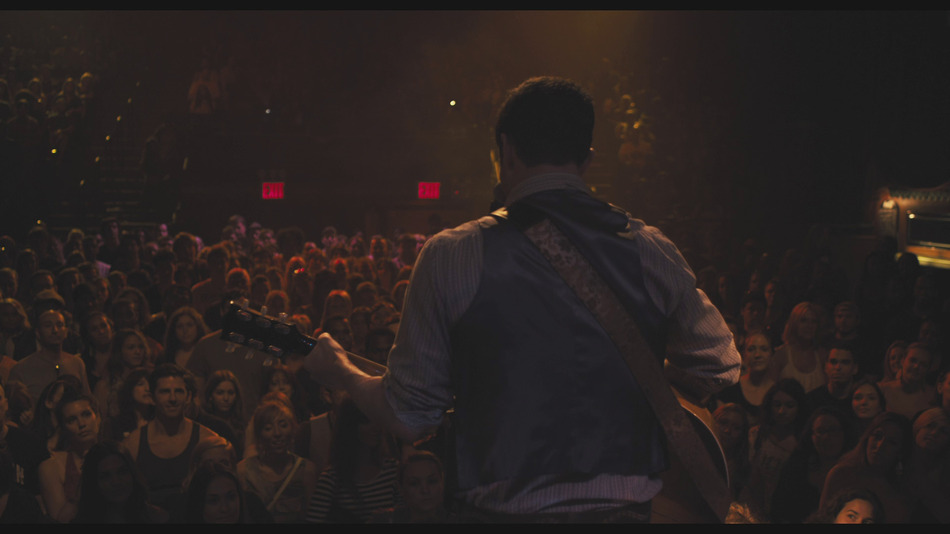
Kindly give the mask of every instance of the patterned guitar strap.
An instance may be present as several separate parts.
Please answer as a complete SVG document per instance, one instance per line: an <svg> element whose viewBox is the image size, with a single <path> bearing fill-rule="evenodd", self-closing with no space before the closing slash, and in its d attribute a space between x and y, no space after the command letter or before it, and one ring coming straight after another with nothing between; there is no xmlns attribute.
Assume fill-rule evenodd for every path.
<svg viewBox="0 0 950 534"><path fill-rule="evenodd" d="M660 364L633 319L594 268L563 233L547 218L524 231L559 274L596 317L619 349L650 403L652 408L677 456L705 501L716 516L723 522L731 504L731 494L719 471L714 464L688 416L673 392Z"/></svg>

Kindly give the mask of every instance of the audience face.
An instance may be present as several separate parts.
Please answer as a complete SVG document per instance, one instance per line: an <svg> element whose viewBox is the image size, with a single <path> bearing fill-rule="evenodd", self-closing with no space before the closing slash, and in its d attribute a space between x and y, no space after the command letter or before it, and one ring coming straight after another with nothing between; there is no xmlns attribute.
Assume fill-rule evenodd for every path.
<svg viewBox="0 0 950 534"><path fill-rule="evenodd" d="M271 377L269 388L270 392L278 391L284 394L289 398L292 396L293 391L293 387L291 382L287 376L281 371L277 371Z"/></svg>
<svg viewBox="0 0 950 534"><path fill-rule="evenodd" d="M240 518L240 504L239 489L231 478L226 476L219 476L211 481L206 490L203 517L205 522L211 524L231 524L238 523Z"/></svg>
<svg viewBox="0 0 950 534"><path fill-rule="evenodd" d="M403 498L411 511L422 514L431 513L439 509L443 504L443 496L444 486L443 479L436 464L430 461L413 461L406 466L403 474L402 487Z"/></svg>
<svg viewBox="0 0 950 534"><path fill-rule="evenodd" d="M936 387L942 401L942 407L947 410L950 405L950 372L947 372L944 376L942 381L938 382Z"/></svg>
<svg viewBox="0 0 950 534"><path fill-rule="evenodd" d="M236 389L232 382L226 380L219 383L212 393L212 401L215 412L221 414L225 414L230 413L233 408L236 398Z"/></svg>
<svg viewBox="0 0 950 534"><path fill-rule="evenodd" d="M761 334L754 334L746 338L743 349L743 356L749 370L753 372L765 372L769 367L771 357L773 353L771 344L766 336Z"/></svg>
<svg viewBox="0 0 950 534"><path fill-rule="evenodd" d="M874 514L873 505L868 501L861 499L856 499L847 502L837 515L834 522L836 524L868 524L873 523L873 518Z"/></svg>
<svg viewBox="0 0 950 534"><path fill-rule="evenodd" d="M950 443L950 421L945 417L934 417L930 421L915 432L915 442L918 448L933 454L938 454L943 451L945 451Z"/></svg>
<svg viewBox="0 0 950 534"><path fill-rule="evenodd" d="M62 411L62 426L72 443L82 450L95 444L98 439L99 427L99 419L88 400L83 399L64 405Z"/></svg>
<svg viewBox="0 0 950 534"><path fill-rule="evenodd" d="M816 450L821 458L836 458L843 452L844 442L844 432L840 420L834 416L828 415L821 415L814 420L812 428L812 442Z"/></svg>
<svg viewBox="0 0 950 534"><path fill-rule="evenodd" d="M927 350L920 348L909 349L901 364L901 373L902 381L906 384L922 384L926 378L931 362L931 355Z"/></svg>
<svg viewBox="0 0 950 534"><path fill-rule="evenodd" d="M818 325L818 318L810 309L802 314L801 318L798 325L797 334L802 340L809 341L814 340L817 335Z"/></svg>
<svg viewBox="0 0 950 534"><path fill-rule="evenodd" d="M854 391L852 398L852 407L855 414L860 420L871 420L883 411L881 407L880 399L877 391L871 384L863 384Z"/></svg>
<svg viewBox="0 0 950 534"><path fill-rule="evenodd" d="M13 304L5 303L0 303L0 332L15 332L22 328L23 320L19 312Z"/></svg>
<svg viewBox="0 0 950 534"><path fill-rule="evenodd" d="M882 471L888 471L898 459L899 454L904 445L903 440L903 435L901 429L895 424L888 422L883 424L872 432L867 442L866 457L867 463L870 467Z"/></svg>
<svg viewBox="0 0 950 534"><path fill-rule="evenodd" d="M146 348L143 339L137 335L129 335L123 341L121 349L121 357L124 365L129 369L135 369L144 365L146 360Z"/></svg>
<svg viewBox="0 0 950 534"><path fill-rule="evenodd" d="M849 384L858 371L858 367L854 360L853 354L847 350L836 348L831 350L825 365L825 373L829 383L844 384Z"/></svg>
<svg viewBox="0 0 950 534"><path fill-rule="evenodd" d="M63 315L57 311L52 310L43 313L39 318L36 330L36 335L38 343L44 348L51 350L59 350L66 339L68 333Z"/></svg>
<svg viewBox="0 0 950 534"><path fill-rule="evenodd" d="M897 346L890 349L887 360L891 373L896 377L899 373L903 360L906 355L906 348Z"/></svg>
<svg viewBox="0 0 950 534"><path fill-rule="evenodd" d="M797 402L794 398L783 391L777 391L773 398L770 409L772 410L773 418L776 424L784 426L792 425L795 421L798 414L799 407Z"/></svg>
<svg viewBox="0 0 950 534"><path fill-rule="evenodd" d="M261 429L260 450L265 453L276 454L282 454L289 450L292 443L293 426L292 415L285 410L281 410L275 418Z"/></svg>
<svg viewBox="0 0 950 534"><path fill-rule="evenodd" d="M91 318L87 328L90 339L95 347L102 349L109 346L112 340L113 334L111 326L105 315L97 314Z"/></svg>
<svg viewBox="0 0 950 534"><path fill-rule="evenodd" d="M198 334L198 326L193 318L190 315L184 314L177 319L175 326L175 334L182 347L191 347L197 342Z"/></svg>
<svg viewBox="0 0 950 534"><path fill-rule="evenodd" d="M837 333L841 335L850 335L856 331L858 324L858 317L854 310L847 308L841 308L836 310L834 320Z"/></svg>
<svg viewBox="0 0 950 534"><path fill-rule="evenodd" d="M163 377L158 379L153 396L157 411L161 415L169 419L173 419L185 416L184 412L191 399L184 378L176 376Z"/></svg>
<svg viewBox="0 0 950 534"><path fill-rule="evenodd" d="M135 386L132 393L132 399L137 403L143 405L154 405L154 400L151 394L148 379L143 376Z"/></svg>
<svg viewBox="0 0 950 534"><path fill-rule="evenodd" d="M743 434L745 427L745 422L740 414L733 411L729 410L724 412L715 418L717 436L723 449L728 450L739 444L743 439L747 439L747 436Z"/></svg>
<svg viewBox="0 0 950 534"><path fill-rule="evenodd" d="M763 325L765 313L765 305L759 301L750 301L745 304L742 309L741 312L744 328L749 331L761 328Z"/></svg>
<svg viewBox="0 0 950 534"><path fill-rule="evenodd" d="M134 488L134 480L132 472L126 462L122 457L113 454L101 460L98 466L98 482L100 491L104 499L109 503L117 505L125 504L132 495Z"/></svg>

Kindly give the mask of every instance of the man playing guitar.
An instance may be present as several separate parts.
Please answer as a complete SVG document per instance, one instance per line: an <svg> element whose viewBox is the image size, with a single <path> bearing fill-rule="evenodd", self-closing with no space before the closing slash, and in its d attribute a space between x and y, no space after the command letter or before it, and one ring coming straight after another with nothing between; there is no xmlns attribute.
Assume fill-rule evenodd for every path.
<svg viewBox="0 0 950 534"><path fill-rule="evenodd" d="M329 336L322 335L304 363L312 375L331 388L345 388L365 413L403 440L416 441L437 427L447 409L454 408L459 515L465 521L633 522L650 520L650 502L662 489L659 474L670 467L661 427L642 389L599 322L523 232L543 219L555 223L600 274L638 326L652 351L687 377L694 396L710 395L736 382L741 364L731 334L717 310L695 284L695 277L675 246L658 230L593 197L581 178L592 161L593 100L574 83L557 77L531 78L510 92L494 129L500 155L499 188L505 207L488 216L439 233L428 241L415 264L399 329L384 377L371 376L357 369Z"/></svg>

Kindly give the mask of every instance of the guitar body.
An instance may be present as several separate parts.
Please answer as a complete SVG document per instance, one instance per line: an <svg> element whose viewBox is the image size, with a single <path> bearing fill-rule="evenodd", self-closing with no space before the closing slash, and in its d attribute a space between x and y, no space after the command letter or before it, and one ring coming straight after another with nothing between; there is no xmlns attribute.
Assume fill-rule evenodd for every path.
<svg viewBox="0 0 950 534"><path fill-rule="evenodd" d="M695 485L675 452L669 451L671 468L662 474L663 490L653 499L651 522L660 524L679 523L701 523L720 524L721 520L712 511ZM677 395L681 405L687 413L708 454L728 485L728 467L724 453L713 430L714 421L709 411Z"/></svg>

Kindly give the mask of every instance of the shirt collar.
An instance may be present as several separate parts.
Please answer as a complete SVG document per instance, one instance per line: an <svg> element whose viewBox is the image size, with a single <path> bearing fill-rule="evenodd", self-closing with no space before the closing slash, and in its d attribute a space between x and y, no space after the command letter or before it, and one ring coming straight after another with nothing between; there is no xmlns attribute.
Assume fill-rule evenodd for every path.
<svg viewBox="0 0 950 534"><path fill-rule="evenodd" d="M522 199L539 192L548 190L574 188L590 193L591 191L579 175L567 173L548 173L532 176L515 185L508 194L505 203L506 207Z"/></svg>

